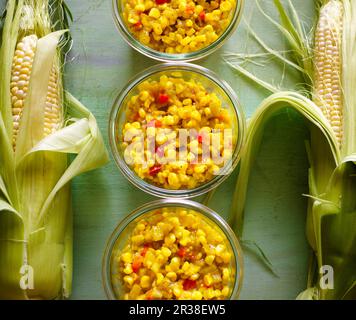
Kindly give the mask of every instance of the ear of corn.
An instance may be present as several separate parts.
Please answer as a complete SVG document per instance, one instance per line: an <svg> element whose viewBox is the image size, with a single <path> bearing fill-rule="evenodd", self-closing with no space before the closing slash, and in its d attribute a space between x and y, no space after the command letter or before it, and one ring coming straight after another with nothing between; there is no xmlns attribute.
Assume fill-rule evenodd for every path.
<svg viewBox="0 0 356 320"><path fill-rule="evenodd" d="M308 277L308 288L297 298L302 299L356 299L356 293L356 160L356 97L355 93L356 81L356 30L355 26L356 12L356 3L352 0L320 0L319 20L316 29L314 55L314 73L302 64L313 50L294 47L292 39L306 36L299 30L291 29L290 18L279 0L275 0L281 19L281 24L275 23L284 35L290 47L297 56L293 62L304 69L303 75L308 74L312 80L312 90L309 83L305 84L304 92L313 101L302 95L291 91L275 93L264 101L250 120L244 147L242 151L240 169L232 208L231 223L238 235L242 236L244 211L249 177L266 124L274 114L288 108L296 109L306 120L310 128L310 142L306 145L310 163L309 176L309 197L306 229L307 238L314 253ZM334 277L334 289L326 288L321 285L322 275L319 269L326 265L332 266ZM269 85L259 79L255 81L268 89ZM292 6L293 20L298 19ZM305 38L303 43L310 43L309 39ZM253 81L255 77L245 72ZM275 54L284 63L285 57L281 58Z"/></svg>
<svg viewBox="0 0 356 320"><path fill-rule="evenodd" d="M36 35L30 35L25 37L17 43L15 54L13 59L11 85L10 83L13 121L13 142L14 150L16 147L16 142L19 130L25 102L29 86L32 67L37 47L38 39ZM60 93L59 79L58 77L59 67L55 62L51 70L46 101L46 106L44 112L44 136L48 135L60 129L63 115L62 116L63 110L60 105L62 103Z"/></svg>
<svg viewBox="0 0 356 320"><path fill-rule="evenodd" d="M341 76L342 58L341 52L343 24L343 6L341 2L337 0L333 0L326 3L320 10L320 16L315 35L315 52L314 56L315 70L314 85L316 102L329 122L333 129L339 143L341 146L343 134L343 103L341 85Z"/></svg>
<svg viewBox="0 0 356 320"><path fill-rule="evenodd" d="M71 291L72 267L72 218L71 213L70 180L77 175L105 164L108 158L103 141L95 120L90 112L68 93L63 92L61 76L61 52L58 46L65 31L51 32L48 0L9 0L7 6L7 11L3 31L0 55L3 76L0 82L0 257L1 264L0 275L0 298L13 299L51 299L68 297ZM69 164L67 153L76 154L74 160ZM56 5L63 6L62 1L58 0Z"/></svg>

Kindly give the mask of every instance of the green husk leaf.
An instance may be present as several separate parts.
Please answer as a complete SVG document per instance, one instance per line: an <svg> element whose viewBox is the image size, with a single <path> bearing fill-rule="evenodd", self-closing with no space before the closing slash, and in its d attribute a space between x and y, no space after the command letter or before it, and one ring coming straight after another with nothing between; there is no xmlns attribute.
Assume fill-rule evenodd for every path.
<svg viewBox="0 0 356 320"><path fill-rule="evenodd" d="M275 269L275 268L271 261L267 256L262 248L254 241L250 240L240 239L240 244L242 245L243 249L251 251L254 255L258 257L261 261L267 268L273 274L278 278L279 278L279 276Z"/></svg>
<svg viewBox="0 0 356 320"><path fill-rule="evenodd" d="M24 231L24 224L21 216L7 201L0 196L0 254L1 264L0 281L1 285L0 294L0 299L26 299L26 293L20 288L19 283L21 275L19 273L20 269L24 263L25 252Z"/></svg>
<svg viewBox="0 0 356 320"><path fill-rule="evenodd" d="M332 152L334 163L340 163L340 154L333 131L326 119L318 107L309 99L297 93L291 92L281 92L271 96L263 101L249 122L246 139L242 152L240 167L240 173L238 177L236 189L233 199L231 217L231 222L237 234L242 235L243 227L243 212L245 205L245 201L249 175L251 168L258 151L259 145L263 135L263 131L266 124L273 115L283 109L293 108L306 118L306 120L319 129L323 134Z"/></svg>

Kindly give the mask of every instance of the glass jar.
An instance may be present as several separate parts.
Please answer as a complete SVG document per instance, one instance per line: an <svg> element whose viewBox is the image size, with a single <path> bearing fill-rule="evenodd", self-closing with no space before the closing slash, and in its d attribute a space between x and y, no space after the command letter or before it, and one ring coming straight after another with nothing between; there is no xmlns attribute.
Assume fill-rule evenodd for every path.
<svg viewBox="0 0 356 320"><path fill-rule="evenodd" d="M242 251L238 241L233 231L222 217L212 210L202 204L188 200L162 199L143 205L135 210L119 223L108 240L103 257L102 273L102 277L104 289L108 298L112 300L122 299L124 291L121 279L117 276L118 272L117 268L117 257L126 245L128 238L139 221L144 218L147 219L148 216L154 214L154 210L170 207L192 210L203 217L210 225L219 229L225 235L226 241L226 247L232 254L232 262L230 266L232 278L230 285L230 294L229 299L234 300L238 298L242 287L243 275L244 268Z"/></svg>
<svg viewBox="0 0 356 320"><path fill-rule="evenodd" d="M215 188L225 180L237 165L240 158L240 153L244 138L245 128L245 119L243 111L234 92L228 84L211 71L205 68L195 65L183 63L166 63L149 68L136 76L121 92L115 101L111 111L109 127L109 135L111 151L115 161L120 170L127 179L134 185L140 189L154 196L165 198L192 198L206 193ZM168 189L155 185L139 177L125 160L124 151L122 144L124 142L123 131L126 118L127 104L131 97L138 94L138 85L147 79L156 80L163 75L175 74L177 71L184 78L193 79L200 83L210 92L214 92L221 102L221 107L227 110L231 116L232 130L232 134L236 140L231 151L231 159L225 163L221 171L210 180L192 189L177 189L179 190Z"/></svg>
<svg viewBox="0 0 356 320"><path fill-rule="evenodd" d="M175 54L164 53L153 49L143 44L132 35L125 22L122 15L123 11L123 0L113 0L112 4L114 21L119 31L128 44L133 48L142 54L154 59L165 62L177 61L185 62L197 60L207 56L222 46L225 41L230 37L235 30L241 20L244 4L244 0L238 0L234 10L231 14L231 21L227 27L219 37L211 44L199 50L187 53Z"/></svg>

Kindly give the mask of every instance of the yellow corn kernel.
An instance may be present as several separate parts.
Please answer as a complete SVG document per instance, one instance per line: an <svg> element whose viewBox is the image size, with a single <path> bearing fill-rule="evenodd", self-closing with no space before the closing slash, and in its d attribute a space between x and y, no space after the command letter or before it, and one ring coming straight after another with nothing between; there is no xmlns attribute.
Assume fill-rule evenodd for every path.
<svg viewBox="0 0 356 320"><path fill-rule="evenodd" d="M209 265L210 265L214 262L215 256L213 255L208 255L207 257L206 255L205 262Z"/></svg>
<svg viewBox="0 0 356 320"><path fill-rule="evenodd" d="M198 35L200 36L196 36L195 41L198 42L204 42L202 43L206 42L207 38L206 40L206 35Z"/></svg>
<svg viewBox="0 0 356 320"><path fill-rule="evenodd" d="M204 276L203 280L205 285L208 286L212 285L213 281L213 279L211 275L209 274L208 274Z"/></svg>
<svg viewBox="0 0 356 320"><path fill-rule="evenodd" d="M130 252L126 252L122 254L121 259L124 263L132 263L132 254Z"/></svg>
<svg viewBox="0 0 356 320"><path fill-rule="evenodd" d="M152 8L149 13L149 16L154 18L157 19L159 18L161 14L160 15L160 11L156 8Z"/></svg>
<svg viewBox="0 0 356 320"><path fill-rule="evenodd" d="M140 282L141 287L145 289L150 287L151 283L151 280L149 276L145 275L146 276L142 276Z"/></svg>
<svg viewBox="0 0 356 320"><path fill-rule="evenodd" d="M177 280L177 274L174 272L168 272L166 275L166 276L169 280L173 281L173 282Z"/></svg>
<svg viewBox="0 0 356 320"><path fill-rule="evenodd" d="M196 273L190 276L191 281L192 280L196 280L199 279L200 275L199 273Z"/></svg>
<svg viewBox="0 0 356 320"><path fill-rule="evenodd" d="M184 272L188 271L190 267L190 263L186 261L186 262L183 263L181 270Z"/></svg>
<svg viewBox="0 0 356 320"><path fill-rule="evenodd" d="M162 28L162 26L158 23L154 23L153 26L153 30L156 35L161 35L163 31Z"/></svg>
<svg viewBox="0 0 356 320"><path fill-rule="evenodd" d="M174 244L176 240L176 238L174 234L172 233L170 233L165 237L165 241L164 239L166 245L169 245L167 246Z"/></svg>
<svg viewBox="0 0 356 320"><path fill-rule="evenodd" d="M152 298L157 299L161 299L162 297L162 293L159 289L155 288L153 288L152 293Z"/></svg>
<svg viewBox="0 0 356 320"><path fill-rule="evenodd" d="M134 284L129 294L129 298L132 299L136 299L141 293L141 288L138 284Z"/></svg>
<svg viewBox="0 0 356 320"><path fill-rule="evenodd" d="M163 282L164 278L163 274L161 273L157 273L156 276L156 284L159 285Z"/></svg>
<svg viewBox="0 0 356 320"><path fill-rule="evenodd" d="M130 276L126 275L128 276L124 276L124 278L123 278L125 283L130 287L132 286L134 282L134 278Z"/></svg>
<svg viewBox="0 0 356 320"><path fill-rule="evenodd" d="M184 46L188 45L191 41L192 39L188 36L184 38L183 38L181 42L182 45Z"/></svg>
<svg viewBox="0 0 356 320"><path fill-rule="evenodd" d="M228 286L224 286L221 292L222 296L227 297L229 294L230 290Z"/></svg>
<svg viewBox="0 0 356 320"><path fill-rule="evenodd" d="M136 5L135 8L136 11L143 12L146 10L145 5L141 3L140 3Z"/></svg>
<svg viewBox="0 0 356 320"><path fill-rule="evenodd" d="M210 300L214 298L215 297L215 293L213 289L211 288L209 288L205 290L203 294L204 298L208 300Z"/></svg>
<svg viewBox="0 0 356 320"><path fill-rule="evenodd" d="M199 122L201 121L201 113L200 115L199 111L195 110L191 113L191 118Z"/></svg>
<svg viewBox="0 0 356 320"><path fill-rule="evenodd" d="M162 122L165 125L174 125L175 121L174 122L174 117L172 115L168 115L168 116L163 117Z"/></svg>
<svg viewBox="0 0 356 320"><path fill-rule="evenodd" d="M173 257L171 260L170 265L169 265L172 271L178 271L180 266L180 259L177 257Z"/></svg>
<svg viewBox="0 0 356 320"><path fill-rule="evenodd" d="M201 293L202 292L196 291L194 291L191 296L192 299L195 300L201 300L203 296Z"/></svg>
<svg viewBox="0 0 356 320"><path fill-rule="evenodd" d="M159 132L156 137L156 142L160 145L161 145L167 142L168 139L166 134L164 133L166 132Z"/></svg>
<svg viewBox="0 0 356 320"><path fill-rule="evenodd" d="M229 1L225 1L221 3L220 6L221 11L224 12L230 11L232 7L231 3Z"/></svg>
<svg viewBox="0 0 356 320"><path fill-rule="evenodd" d="M151 269L154 273L158 273L160 270L160 264L158 262L154 262L151 267Z"/></svg>
<svg viewBox="0 0 356 320"><path fill-rule="evenodd" d="M176 298L180 298L182 294L182 290L179 288L175 286L173 289L173 294L174 294Z"/></svg>
<svg viewBox="0 0 356 320"><path fill-rule="evenodd" d="M133 273L132 266L131 264L125 264L125 269L124 267L123 271L125 274L129 274Z"/></svg>
<svg viewBox="0 0 356 320"><path fill-rule="evenodd" d="M226 249L225 245L219 244L215 247L215 250L216 254L220 256Z"/></svg>
<svg viewBox="0 0 356 320"><path fill-rule="evenodd" d="M163 247L162 249L162 253L165 257L169 257L171 254L171 250L166 247Z"/></svg>
<svg viewBox="0 0 356 320"><path fill-rule="evenodd" d="M230 280L230 270L227 268L223 268L223 276L222 278L224 283L228 283Z"/></svg>
<svg viewBox="0 0 356 320"><path fill-rule="evenodd" d="M227 251L225 253L224 251L221 255L221 257L224 263L226 264L230 262L231 258L231 253Z"/></svg>
<svg viewBox="0 0 356 320"><path fill-rule="evenodd" d="M179 188L180 184L179 179L177 175L178 174L176 174L172 172L171 171L168 175L168 182L170 186L174 187Z"/></svg>
<svg viewBox="0 0 356 320"><path fill-rule="evenodd" d="M144 235L140 235L142 234L134 236L131 239L132 243L136 245L140 245L144 243L145 239Z"/></svg>

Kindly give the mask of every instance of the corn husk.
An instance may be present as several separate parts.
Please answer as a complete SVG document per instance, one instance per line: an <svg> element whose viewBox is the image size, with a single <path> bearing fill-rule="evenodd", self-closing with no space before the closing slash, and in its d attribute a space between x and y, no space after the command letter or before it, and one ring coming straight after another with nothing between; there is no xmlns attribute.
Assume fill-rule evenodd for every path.
<svg viewBox="0 0 356 320"><path fill-rule="evenodd" d="M0 239L0 299L53 299L70 297L72 281L72 244L73 234L70 182L73 178L80 174L104 165L108 160L108 155L100 132L94 117L83 105L67 92L62 91L65 113L65 120L61 129L45 137L43 133L43 113L50 73L54 62L61 62L64 35L66 30L51 32L64 22L58 20L52 29L48 7L67 10L62 1L8 0L3 30L0 56L2 77L0 83ZM33 10L32 22L39 39L17 142L16 151L12 148L12 123L10 93L10 79L12 59L16 43L26 30L22 27L24 10ZM29 267L33 271L33 286L23 285L24 276L32 274L28 273Z"/></svg>

